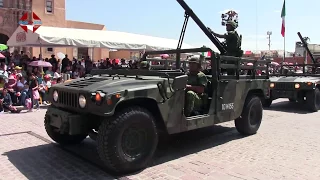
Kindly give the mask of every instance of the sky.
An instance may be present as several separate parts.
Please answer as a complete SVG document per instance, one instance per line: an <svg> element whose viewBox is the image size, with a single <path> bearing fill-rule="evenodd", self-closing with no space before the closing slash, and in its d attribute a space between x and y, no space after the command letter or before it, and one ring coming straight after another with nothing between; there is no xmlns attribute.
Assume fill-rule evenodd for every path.
<svg viewBox="0 0 320 180"><path fill-rule="evenodd" d="M281 34L281 11L284 0L270 0L266 1L262 0L227 0L223 1L201 0L184 0L197 15L204 24L216 32L221 33L225 33L225 27L221 25L221 13L229 9L235 10L239 15L239 22L238 33L242 35L242 49L254 51L259 50L268 50L268 46L267 31L271 31L271 50L279 50L294 51L295 46L295 42L299 40L296 32L301 32L302 36L306 36L310 38L310 43L320 43L320 37L318 34L320 24L316 21L320 18L319 10L320 4L320 0L304 0L306 1L290 0L286 0L286 34L285 41ZM180 33L184 19L184 11L180 5L174 0L162 0L158 1L150 0L93 0L87 1L71 0L66 0L66 19L100 24L104 24L108 30L127 32L166 38L179 39ZM214 48L214 46L197 25L191 20L188 25L185 37L184 42L196 47L200 47L203 45Z"/></svg>

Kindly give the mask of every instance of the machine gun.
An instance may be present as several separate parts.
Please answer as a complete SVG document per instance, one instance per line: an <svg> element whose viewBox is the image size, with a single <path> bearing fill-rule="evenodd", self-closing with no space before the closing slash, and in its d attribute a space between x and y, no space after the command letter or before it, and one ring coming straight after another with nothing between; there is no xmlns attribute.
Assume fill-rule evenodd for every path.
<svg viewBox="0 0 320 180"><path fill-rule="evenodd" d="M308 47L307 43L306 42L303 38L300 32L297 33L300 39L302 44L310 57L314 64L318 64L317 63L313 55Z"/></svg>
<svg viewBox="0 0 320 180"><path fill-rule="evenodd" d="M178 45L177 49L181 49L182 43L187 25L189 17L191 17L194 21L199 27L206 35L217 48L220 52L221 55L225 55L227 52L224 44L221 43L210 31L197 16L193 11L186 3L184 0L177 0L177 1L185 11L185 19L180 36Z"/></svg>

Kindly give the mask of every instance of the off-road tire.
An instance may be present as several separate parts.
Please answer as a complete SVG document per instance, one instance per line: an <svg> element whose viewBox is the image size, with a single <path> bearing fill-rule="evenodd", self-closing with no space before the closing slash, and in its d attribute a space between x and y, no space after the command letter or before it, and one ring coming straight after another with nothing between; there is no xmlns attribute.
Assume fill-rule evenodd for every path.
<svg viewBox="0 0 320 180"><path fill-rule="evenodd" d="M271 105L273 101L272 99L263 99L262 102L263 107L269 108Z"/></svg>
<svg viewBox="0 0 320 180"><path fill-rule="evenodd" d="M48 120L48 116L46 114L44 122L45 129L49 137L57 143L61 145L71 145L80 144L85 138L86 140L87 134L82 135L77 135L61 134L58 130L58 129L50 125Z"/></svg>
<svg viewBox="0 0 320 180"><path fill-rule="evenodd" d="M118 114L117 112L112 119L103 121L100 126L98 131L97 144L97 150L99 155L105 166L115 173L129 173L137 171L146 168L149 164L152 159L157 147L158 141L158 134L154 118L151 113L147 110L143 108L139 107L131 107L121 110ZM135 158L126 153L127 149L124 147L125 137L126 132L131 131L129 130L140 131L134 136L127 136L130 137L136 137L140 136L141 143L134 142L141 145L137 149L138 154ZM135 140L131 139L125 143L133 145L134 141ZM143 133L143 135L139 134L138 133Z"/></svg>
<svg viewBox="0 0 320 180"><path fill-rule="evenodd" d="M317 112L320 108L320 91L317 87L314 91L307 92L306 97L306 101L308 108L311 112Z"/></svg>
<svg viewBox="0 0 320 180"><path fill-rule="evenodd" d="M247 97L245 102L241 116L235 120L235 125L237 130L240 134L247 135L251 135L255 134L258 130L261 124L262 120L263 110L260 98L256 96L250 96L248 97Z"/></svg>

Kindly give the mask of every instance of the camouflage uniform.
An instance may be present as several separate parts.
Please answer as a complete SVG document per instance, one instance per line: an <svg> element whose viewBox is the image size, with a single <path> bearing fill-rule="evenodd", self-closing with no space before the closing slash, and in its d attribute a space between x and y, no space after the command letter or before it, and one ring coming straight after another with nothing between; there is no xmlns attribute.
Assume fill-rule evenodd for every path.
<svg viewBox="0 0 320 180"><path fill-rule="evenodd" d="M233 31L229 31L224 35L226 36L225 40L227 54L228 56L232 56L241 57L243 53L241 49L241 39L236 30L235 30L237 27L237 23L233 22L234 21L230 21L226 23L231 26L235 29Z"/></svg>
<svg viewBox="0 0 320 180"><path fill-rule="evenodd" d="M149 69L149 67L150 67L148 62L146 61L141 61L140 64L140 69Z"/></svg>
<svg viewBox="0 0 320 180"><path fill-rule="evenodd" d="M192 112L200 111L202 108L204 104L204 101L205 93L199 94L193 91L189 90L186 93L185 112L185 116L190 116ZM204 73L200 71L196 74L193 74L189 73L188 76L188 80L187 84L193 86L201 86L206 87L208 82L208 81ZM189 63L195 63L200 64L199 60L194 58L193 58L189 60Z"/></svg>

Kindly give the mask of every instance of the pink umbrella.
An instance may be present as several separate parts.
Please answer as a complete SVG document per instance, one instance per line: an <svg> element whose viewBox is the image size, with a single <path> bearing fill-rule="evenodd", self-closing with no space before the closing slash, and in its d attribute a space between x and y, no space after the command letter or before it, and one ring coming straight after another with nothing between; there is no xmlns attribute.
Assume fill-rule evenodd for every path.
<svg viewBox="0 0 320 180"><path fill-rule="evenodd" d="M167 54L161 54L160 57L164 58L168 58L171 57Z"/></svg>
<svg viewBox="0 0 320 180"><path fill-rule="evenodd" d="M5 57L1 52L0 54L0 58L5 58Z"/></svg>
<svg viewBox="0 0 320 180"><path fill-rule="evenodd" d="M46 67L52 67L52 66L49 62L41 61L43 60L39 60L37 61L31 61L33 62L29 63L29 66Z"/></svg>

